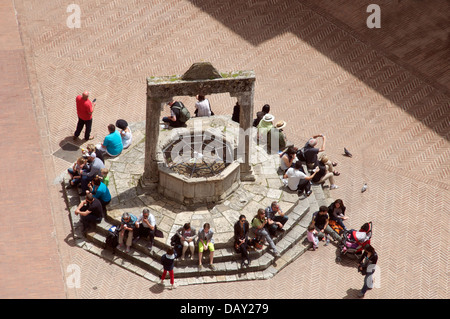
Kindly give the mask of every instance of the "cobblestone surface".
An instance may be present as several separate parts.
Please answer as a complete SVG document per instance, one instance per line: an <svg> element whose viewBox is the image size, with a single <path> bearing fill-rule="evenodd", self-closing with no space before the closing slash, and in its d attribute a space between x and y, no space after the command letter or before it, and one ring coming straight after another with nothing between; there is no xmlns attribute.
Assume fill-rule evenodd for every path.
<svg viewBox="0 0 450 319"><path fill-rule="evenodd" d="M397 1L398 7L380 1L383 21L381 30L368 30L364 27L367 14L363 2L351 1L255 1L157 0L153 1L87 0L78 1L82 14L81 29L68 29L65 1L16 0L0 5L3 15L0 41L11 49L1 49L1 64L7 66L0 87L2 99L0 131L6 136L15 136L1 143L2 153L20 169L8 171L0 185L2 207L29 212L34 223L27 222L23 213L17 217L14 235L20 249L3 245L2 282L6 270L30 260L26 269L17 268L1 293L3 297L28 296L53 297L74 298L191 298L193 293L218 298L242 296L243 284L234 282L186 287L168 291L149 285L147 281L75 247L70 236L70 227L59 183L61 175L70 164L52 154L70 140L76 125L75 96L87 88L97 100L93 128L96 142L102 141L108 124L122 117L133 123L145 119L145 77L184 73L194 61L210 61L219 71L254 70L256 75L255 109L270 103L275 118L289 121L285 131L291 141L301 146L312 134L324 133L328 137L326 150L341 173L332 196L343 199L348 208L349 226L355 229L368 220L374 223L373 243L380 256L377 286L365 298L449 298L449 227L450 124L448 53L442 33L448 2ZM248 298L354 298L362 285L362 278L350 262L339 265L334 262L334 248L321 246L318 251L305 254L272 279L245 283ZM235 101L225 93L209 97L215 114L230 114ZM81 268L80 288L67 287L66 281L72 273L71 264ZM29 189L9 187L4 181L30 181L48 186ZM3 239L13 236L3 224L0 228ZM24 234L36 234L37 227L40 235L32 244ZM183 102L193 109L194 98L183 97ZM354 154L352 158L341 156L345 146ZM365 193L359 192L364 181L370 186ZM27 194L27 201L12 194ZM37 281L22 278L24 272Z"/></svg>

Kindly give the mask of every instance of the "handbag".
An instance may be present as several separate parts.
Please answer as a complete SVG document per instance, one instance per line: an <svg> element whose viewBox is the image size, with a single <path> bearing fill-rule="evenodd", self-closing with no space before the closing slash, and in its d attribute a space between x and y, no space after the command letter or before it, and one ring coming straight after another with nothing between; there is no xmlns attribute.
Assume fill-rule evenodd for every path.
<svg viewBox="0 0 450 319"><path fill-rule="evenodd" d="M155 225L155 237L162 238L164 237L163 232L158 229L157 228Z"/></svg>

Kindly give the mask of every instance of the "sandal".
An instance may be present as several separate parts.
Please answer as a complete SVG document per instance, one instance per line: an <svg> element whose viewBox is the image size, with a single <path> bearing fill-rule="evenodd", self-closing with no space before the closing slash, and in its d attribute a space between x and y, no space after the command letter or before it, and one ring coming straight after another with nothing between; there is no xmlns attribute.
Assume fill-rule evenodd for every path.
<svg viewBox="0 0 450 319"><path fill-rule="evenodd" d="M339 176L341 174L337 171L335 171L333 173L335 176Z"/></svg>
<svg viewBox="0 0 450 319"><path fill-rule="evenodd" d="M334 162L332 162L332 166L334 167L338 165L338 163Z"/></svg>

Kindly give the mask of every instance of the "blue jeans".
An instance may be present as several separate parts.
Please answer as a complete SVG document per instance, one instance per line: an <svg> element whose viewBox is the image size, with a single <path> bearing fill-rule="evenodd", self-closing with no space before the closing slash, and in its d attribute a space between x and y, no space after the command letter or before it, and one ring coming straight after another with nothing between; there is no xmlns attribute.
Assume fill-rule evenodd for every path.
<svg viewBox="0 0 450 319"><path fill-rule="evenodd" d="M273 251L276 252L276 247L270 235L267 231L267 230L263 228L261 229L255 229L255 234L259 237L263 237Z"/></svg>
<svg viewBox="0 0 450 319"><path fill-rule="evenodd" d="M69 168L68 171L68 173L72 176L72 181L73 185L77 185L81 180L81 178L73 178L73 177L75 174L75 173L72 168Z"/></svg>

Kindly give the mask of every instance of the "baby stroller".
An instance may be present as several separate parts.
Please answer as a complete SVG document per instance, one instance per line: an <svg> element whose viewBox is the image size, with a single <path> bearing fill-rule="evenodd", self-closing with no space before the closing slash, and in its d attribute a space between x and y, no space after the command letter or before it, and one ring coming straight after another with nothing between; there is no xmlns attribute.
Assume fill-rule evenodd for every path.
<svg viewBox="0 0 450 319"><path fill-rule="evenodd" d="M344 231L341 242L339 246L339 254L336 258L336 262L340 262L343 255L353 255L359 258L362 254L365 246L370 244L372 235L372 222L363 224L359 231L352 229Z"/></svg>

